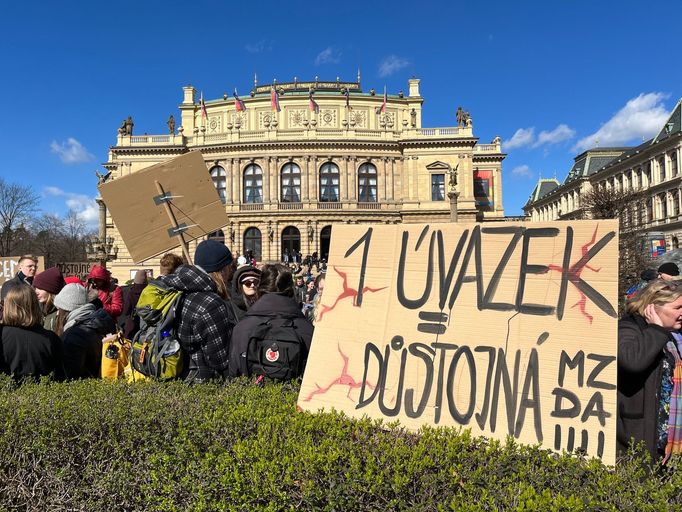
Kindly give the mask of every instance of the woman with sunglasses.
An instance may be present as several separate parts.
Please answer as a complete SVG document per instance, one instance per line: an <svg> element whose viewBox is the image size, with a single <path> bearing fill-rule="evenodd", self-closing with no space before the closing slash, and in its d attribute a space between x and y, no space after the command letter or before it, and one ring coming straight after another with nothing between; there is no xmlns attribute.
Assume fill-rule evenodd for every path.
<svg viewBox="0 0 682 512"><path fill-rule="evenodd" d="M245 264L240 266L235 273L232 283L232 292L231 296L234 304L238 310L240 320L244 315L258 299L258 289L261 279L261 271L252 265Z"/></svg>
<svg viewBox="0 0 682 512"><path fill-rule="evenodd" d="M662 458L665 463L670 456L682 454L682 336L679 332L682 327L682 284L656 279L640 291L626 306L626 313L618 322L617 448L621 454L626 451L631 441L643 442L654 460Z"/></svg>

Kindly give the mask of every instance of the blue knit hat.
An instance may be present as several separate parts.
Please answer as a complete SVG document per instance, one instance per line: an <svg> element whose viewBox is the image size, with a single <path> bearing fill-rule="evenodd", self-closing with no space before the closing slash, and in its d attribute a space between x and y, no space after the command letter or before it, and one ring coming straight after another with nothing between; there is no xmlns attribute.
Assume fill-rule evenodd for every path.
<svg viewBox="0 0 682 512"><path fill-rule="evenodd" d="M223 268L232 263L233 259L232 255L228 247L221 243L214 240L206 240L198 244L194 257L194 263L199 266L207 272L215 272L219 271Z"/></svg>

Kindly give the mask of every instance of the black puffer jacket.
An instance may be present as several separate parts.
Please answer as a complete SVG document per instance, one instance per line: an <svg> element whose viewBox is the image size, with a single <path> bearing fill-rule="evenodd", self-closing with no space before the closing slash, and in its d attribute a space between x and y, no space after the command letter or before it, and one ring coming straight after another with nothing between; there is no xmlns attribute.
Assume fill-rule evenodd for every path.
<svg viewBox="0 0 682 512"><path fill-rule="evenodd" d="M617 446L619 453L625 451L631 438L638 442L644 441L653 458L657 458L656 438L663 359L667 357L664 347L671 338L670 332L657 325L647 323L645 319L638 314L624 316L618 323L618 381L617 404Z"/></svg>
<svg viewBox="0 0 682 512"><path fill-rule="evenodd" d="M296 331L305 344L309 352L313 333L313 325L304 317L294 298L278 293L266 293L247 311L243 319L238 323L233 332L231 344L229 372L230 377L237 377L241 375L248 375L246 364L246 358L242 355L246 352L251 334L257 326L268 319L281 315L292 318Z"/></svg>
<svg viewBox="0 0 682 512"><path fill-rule="evenodd" d="M99 377L101 372L102 338L108 334L116 333L116 325L108 313L102 309L97 309L91 304L87 304L69 313L62 338L63 342L64 364L67 378L74 379L94 377ZM74 325L69 325L71 320L75 320Z"/></svg>
<svg viewBox="0 0 682 512"><path fill-rule="evenodd" d="M62 352L62 342L54 332L47 330L40 326L26 327L3 326L1 336L0 367L2 372L11 375L17 381L27 378L36 379L43 376L53 375L55 379L60 380L64 379L64 372Z"/></svg>
<svg viewBox="0 0 682 512"><path fill-rule="evenodd" d="M220 296L216 293L216 286L211 277L196 266L183 265L177 269L175 273L158 278L171 288L184 292L179 311L179 318L177 328L179 340L183 349L189 356L190 361L182 376L189 383L198 383L221 377L227 372L230 338L234 325L233 314Z"/></svg>

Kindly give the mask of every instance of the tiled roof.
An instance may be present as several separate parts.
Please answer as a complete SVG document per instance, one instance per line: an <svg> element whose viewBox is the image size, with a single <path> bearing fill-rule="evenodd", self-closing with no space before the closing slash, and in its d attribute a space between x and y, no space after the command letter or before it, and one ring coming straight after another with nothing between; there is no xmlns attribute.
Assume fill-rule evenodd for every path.
<svg viewBox="0 0 682 512"><path fill-rule="evenodd" d="M677 104L673 111L655 139L651 143L655 143L669 137L674 134L682 131L682 99Z"/></svg>
<svg viewBox="0 0 682 512"><path fill-rule="evenodd" d="M554 178L550 179L544 179L540 178L526 204L526 206L538 200L551 192L559 187L560 183Z"/></svg>

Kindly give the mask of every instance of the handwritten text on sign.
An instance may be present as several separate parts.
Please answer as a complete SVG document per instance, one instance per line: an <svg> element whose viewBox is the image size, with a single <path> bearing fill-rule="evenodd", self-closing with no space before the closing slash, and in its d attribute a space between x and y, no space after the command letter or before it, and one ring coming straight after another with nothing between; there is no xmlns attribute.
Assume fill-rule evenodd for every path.
<svg viewBox="0 0 682 512"><path fill-rule="evenodd" d="M412 429L424 425L467 426L475 433L503 439L510 434L522 442L540 444L558 450L580 448L613 464L615 453L617 254L617 224L612 221L580 221L545 224L454 224L383 226L334 226L327 278L298 405L307 411L333 407L350 415L397 419Z"/></svg>

